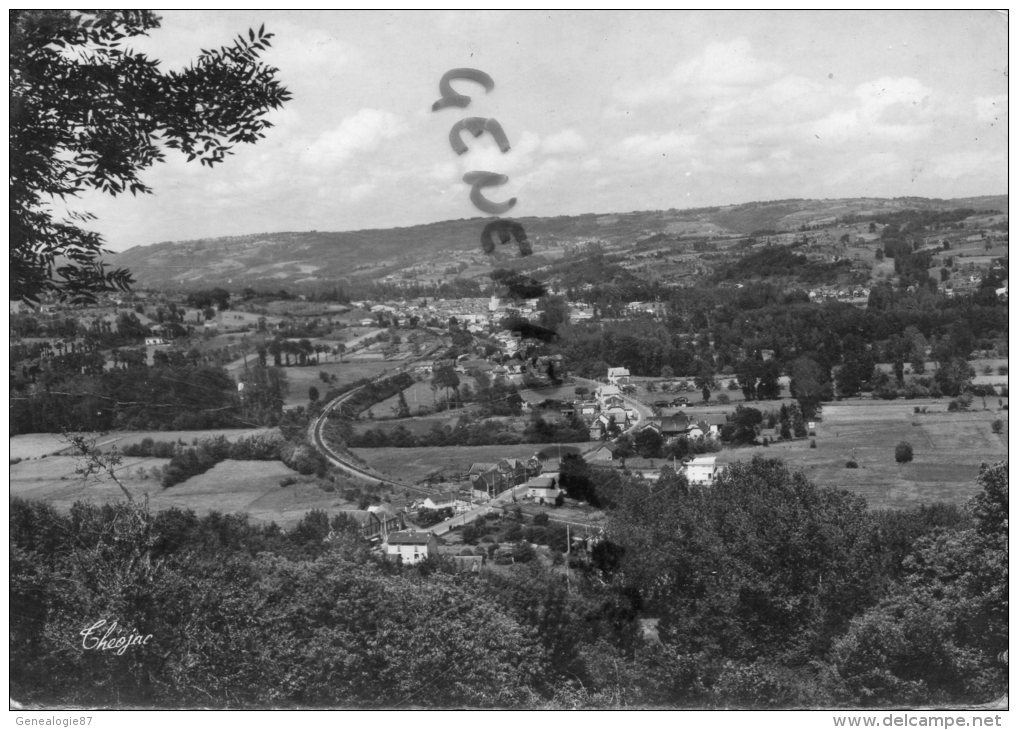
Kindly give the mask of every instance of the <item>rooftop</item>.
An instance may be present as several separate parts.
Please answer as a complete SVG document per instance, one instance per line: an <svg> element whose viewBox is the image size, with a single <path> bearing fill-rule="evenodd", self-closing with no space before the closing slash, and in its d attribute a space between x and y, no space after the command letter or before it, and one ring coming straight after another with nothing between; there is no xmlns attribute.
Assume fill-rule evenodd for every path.
<svg viewBox="0 0 1018 730"><path fill-rule="evenodd" d="M395 532L389 534L387 540L388 544L428 544L433 537L432 532L411 532Z"/></svg>

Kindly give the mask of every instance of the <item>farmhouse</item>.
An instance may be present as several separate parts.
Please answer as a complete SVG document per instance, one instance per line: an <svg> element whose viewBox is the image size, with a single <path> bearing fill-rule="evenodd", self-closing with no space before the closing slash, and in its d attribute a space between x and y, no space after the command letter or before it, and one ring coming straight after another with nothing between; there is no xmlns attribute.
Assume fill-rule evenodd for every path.
<svg viewBox="0 0 1018 730"><path fill-rule="evenodd" d="M614 396L621 398L621 389L616 385L611 384L607 385L602 385L597 388L595 392L595 397L599 403L603 406L606 400Z"/></svg>
<svg viewBox="0 0 1018 730"><path fill-rule="evenodd" d="M438 556L438 540L432 532L418 532L414 530L391 533L389 534L384 544L385 553L387 557L393 557L399 560L404 564L416 564L432 556Z"/></svg>
<svg viewBox="0 0 1018 730"><path fill-rule="evenodd" d="M530 480L524 485L528 488L525 496L545 502L553 501L558 497L561 492L557 485L558 479L554 476L543 475Z"/></svg>
<svg viewBox="0 0 1018 730"><path fill-rule="evenodd" d="M699 485L708 485L713 484L718 472L718 468L716 462L717 456L698 456L685 464L685 473L690 484Z"/></svg>
<svg viewBox="0 0 1018 730"><path fill-rule="evenodd" d="M616 447L615 443L607 442L591 453L587 458L587 461L608 462L613 460Z"/></svg>
<svg viewBox="0 0 1018 730"><path fill-rule="evenodd" d="M720 434L720 429L727 421L727 417L723 414L709 414L697 423L704 433L709 436L716 437Z"/></svg>
<svg viewBox="0 0 1018 730"><path fill-rule="evenodd" d="M363 537L367 539L383 537L389 533L399 531L405 527L402 514L393 511L382 505L374 505L365 510L341 510L337 513L355 522L358 526Z"/></svg>
<svg viewBox="0 0 1018 730"><path fill-rule="evenodd" d="M666 440L689 434L688 433L690 428L689 418L684 414L681 413L676 415L657 418L649 420L643 429L651 429L657 431Z"/></svg>
<svg viewBox="0 0 1018 730"><path fill-rule="evenodd" d="M610 384L615 385L629 384L631 376L629 371L627 368L621 367L614 368L610 367L607 372L607 379Z"/></svg>
<svg viewBox="0 0 1018 730"><path fill-rule="evenodd" d="M473 463L467 473L473 489L490 494L495 494L522 483L528 478L528 467L526 463L518 459L502 459L495 463Z"/></svg>
<svg viewBox="0 0 1018 730"><path fill-rule="evenodd" d="M629 424L629 412L625 409L621 407L608 407L602 411L601 415L606 417L610 420L614 418L615 423L621 428L624 429L628 428Z"/></svg>
<svg viewBox="0 0 1018 730"><path fill-rule="evenodd" d="M455 512L463 511L469 508L469 503L459 498L456 492L447 492L428 496L424 499L423 506L427 509L433 510L446 509L451 509Z"/></svg>
<svg viewBox="0 0 1018 730"><path fill-rule="evenodd" d="M609 419L607 415L601 414L592 421L588 428L588 436L589 440L604 440L608 435Z"/></svg>

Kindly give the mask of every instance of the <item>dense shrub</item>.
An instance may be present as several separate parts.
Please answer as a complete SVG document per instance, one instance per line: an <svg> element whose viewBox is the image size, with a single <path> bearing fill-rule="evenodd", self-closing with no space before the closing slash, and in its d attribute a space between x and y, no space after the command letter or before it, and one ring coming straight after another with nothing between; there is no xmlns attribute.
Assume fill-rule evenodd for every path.
<svg viewBox="0 0 1018 730"><path fill-rule="evenodd" d="M322 455L307 443L299 443L285 442L280 449L279 457L287 466L301 474L315 474L324 475L327 467L327 463Z"/></svg>

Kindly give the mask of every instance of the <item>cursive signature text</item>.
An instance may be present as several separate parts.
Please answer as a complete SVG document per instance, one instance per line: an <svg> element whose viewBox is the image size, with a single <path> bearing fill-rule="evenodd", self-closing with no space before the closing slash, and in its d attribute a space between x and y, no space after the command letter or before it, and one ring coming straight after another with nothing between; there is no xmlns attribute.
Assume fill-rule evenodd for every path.
<svg viewBox="0 0 1018 730"><path fill-rule="evenodd" d="M143 636L132 631L126 636L122 635L114 636L117 631L117 622L114 621L108 625L105 619L101 619L89 627L81 631L82 641L82 647L87 650L111 651L118 655L123 655L127 649L133 646L146 646L153 636L152 634ZM99 638L100 632L106 627L105 633Z"/></svg>

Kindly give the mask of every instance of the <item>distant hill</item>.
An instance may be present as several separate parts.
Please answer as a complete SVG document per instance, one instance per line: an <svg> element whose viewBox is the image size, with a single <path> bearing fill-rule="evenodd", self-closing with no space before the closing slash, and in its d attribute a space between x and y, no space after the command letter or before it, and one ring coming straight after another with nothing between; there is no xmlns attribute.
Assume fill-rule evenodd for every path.
<svg viewBox="0 0 1018 730"><path fill-rule="evenodd" d="M340 232L281 232L164 243L134 247L110 258L114 264L131 270L141 288L186 289L213 286L240 287L252 285L303 285L379 277L425 260L453 263L465 253L481 255L480 234L488 219L476 218L439 222L408 227ZM958 208L1007 211L1007 195L946 200L918 198L866 198L823 200L785 200L696 209L520 218L538 255L542 248L597 241L609 244L634 243L656 236L697 239L746 235L759 231L790 231L849 215L863 216L908 209L943 210Z"/></svg>

